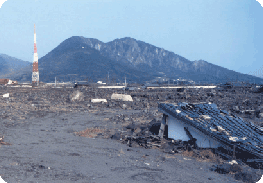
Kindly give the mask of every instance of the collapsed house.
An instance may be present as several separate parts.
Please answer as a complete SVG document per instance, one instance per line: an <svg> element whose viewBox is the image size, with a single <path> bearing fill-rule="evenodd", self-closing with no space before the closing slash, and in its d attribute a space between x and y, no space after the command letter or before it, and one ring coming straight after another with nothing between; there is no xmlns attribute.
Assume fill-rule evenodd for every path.
<svg viewBox="0 0 263 183"><path fill-rule="evenodd" d="M158 106L159 111L163 113L163 118L158 135L163 139L164 130L168 128L168 138L179 140L186 141L195 148L217 148L226 149L231 152L232 156L242 160L244 162L257 162L255 163L263 162L263 129L254 125L255 124L243 122L243 119L232 114L230 115L227 111L218 109L216 105L211 103L207 104L203 103L195 104L182 103L174 104L160 103Z"/></svg>

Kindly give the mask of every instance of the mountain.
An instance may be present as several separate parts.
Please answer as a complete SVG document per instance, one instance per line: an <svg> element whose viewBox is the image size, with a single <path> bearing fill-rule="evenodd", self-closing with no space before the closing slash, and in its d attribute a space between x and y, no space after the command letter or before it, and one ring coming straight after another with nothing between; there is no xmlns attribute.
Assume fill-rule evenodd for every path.
<svg viewBox="0 0 263 183"><path fill-rule="evenodd" d="M45 56L39 59L40 80L44 82L52 82L56 76L60 81L78 80L82 80L86 79L94 81L102 80L107 82L108 72L110 76L110 79L119 82L123 82L125 77L127 77L128 82L144 83L145 81L149 81L157 77L165 77L173 79L181 78L193 80L197 82L216 83L224 83L230 81L263 82L263 79L254 76L243 74L215 65L203 60L195 61L191 61L181 56L174 53L144 42L131 38L116 39L105 44L97 39L80 37L81 36L74 36L64 41ZM11 76L20 81L31 80L32 66L28 66L21 71Z"/></svg>
<svg viewBox="0 0 263 183"><path fill-rule="evenodd" d="M117 80L117 82L124 81L125 75L129 81L141 82L139 80L147 80L158 75L152 73L148 74L148 73L144 71L140 71L131 65L116 61L104 56L96 49L90 47L82 41L82 39L78 37L73 37L64 41L58 46L46 55L39 60L40 77L44 82L53 81L56 76L61 80L68 80L75 79L82 80L86 79L94 81L102 80L106 81L109 73L111 79ZM76 76L73 74L77 74Z"/></svg>
<svg viewBox="0 0 263 183"><path fill-rule="evenodd" d="M4 75L16 72L20 70L22 68L24 68L28 66L32 65L32 63L15 58L4 54L0 54L0 77L3 78L4 76Z"/></svg>
<svg viewBox="0 0 263 183"><path fill-rule="evenodd" d="M243 74L215 65L203 60L194 61L190 61L183 57L174 53L141 41L136 40L128 37L120 39L116 39L108 43L104 43L96 39L91 39L80 37L78 38L91 47L96 49L100 51L102 55L117 61L130 64L139 70L142 70L151 73L151 72L160 73L165 73L165 76L176 79L180 77L187 79L193 80L198 82L219 83L230 81L237 81L256 82L261 83L263 80L257 77L245 74Z"/></svg>

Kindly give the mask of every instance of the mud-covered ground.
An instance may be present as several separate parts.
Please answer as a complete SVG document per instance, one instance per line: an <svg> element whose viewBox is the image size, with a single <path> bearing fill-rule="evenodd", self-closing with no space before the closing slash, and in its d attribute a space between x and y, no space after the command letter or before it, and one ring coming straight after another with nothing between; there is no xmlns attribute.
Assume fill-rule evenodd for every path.
<svg viewBox="0 0 263 183"><path fill-rule="evenodd" d="M184 151L172 154L165 152L165 145L148 148L144 148L137 144L128 144L123 139L129 125L149 126L150 122L159 122L161 115L157 110L157 102L203 101L215 103L234 113L233 106L248 105L242 101L246 98L239 99L233 98L234 94L229 91L189 91L179 92L171 90L163 91L125 91L133 96L134 102L126 102L110 100L112 92L123 93L124 91L109 90L83 87L78 89L68 88L35 88L31 89L11 88L0 88L0 94L10 93L10 98L0 98L1 107L0 112L1 121L0 126L0 134L3 138L1 146L0 176L7 182L237 182L246 181L255 182L261 176L261 170L255 170L245 166L236 167L237 171L232 171L222 174L212 171L217 165L227 163L220 158L212 155L208 157L195 157L192 152ZM260 117L262 103L258 103L259 94L248 91L244 93L250 100L251 106L247 106L260 112L242 113L242 107L237 113L261 124L262 117ZM94 104L89 101L93 98L106 98L109 102L102 104ZM140 130L135 129L135 133L140 133ZM209 95L214 92L214 96ZM222 98L219 102L217 98ZM247 172L249 174L241 174Z"/></svg>
<svg viewBox="0 0 263 183"><path fill-rule="evenodd" d="M100 112L75 113L58 115L54 113L41 118L33 118L29 120L20 121L13 125L1 127L1 133L5 135L4 140L12 145L1 145L1 152L0 172L3 179L8 182L94 182L236 182L234 178L229 175L223 175L210 171L211 164L199 162L192 158L184 157L180 155L172 155L166 154L157 149L149 149L130 147L115 140L100 138L86 138L73 134L86 128L97 127L101 129L110 129L115 127L108 120L104 120L104 117L109 117L115 113L105 111L102 116Z"/></svg>

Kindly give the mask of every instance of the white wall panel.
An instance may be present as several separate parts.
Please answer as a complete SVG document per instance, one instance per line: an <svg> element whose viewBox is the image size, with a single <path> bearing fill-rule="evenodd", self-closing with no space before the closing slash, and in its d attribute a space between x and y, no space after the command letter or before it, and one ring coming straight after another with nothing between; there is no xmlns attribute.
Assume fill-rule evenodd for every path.
<svg viewBox="0 0 263 183"><path fill-rule="evenodd" d="M168 138L172 138L176 140L188 141L190 139L186 133L184 129L184 127L188 127L188 129L192 135L193 137L197 139L197 143L198 147L209 148L215 148L219 146L220 146L220 144L219 142L204 134L195 128L169 115L167 118L168 122Z"/></svg>

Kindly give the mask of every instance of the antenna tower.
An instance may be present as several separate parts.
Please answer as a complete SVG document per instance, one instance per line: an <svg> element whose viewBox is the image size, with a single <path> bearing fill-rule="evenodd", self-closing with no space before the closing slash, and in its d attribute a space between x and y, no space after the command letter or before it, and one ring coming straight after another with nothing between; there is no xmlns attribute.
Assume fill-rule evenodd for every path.
<svg viewBox="0 0 263 183"><path fill-rule="evenodd" d="M34 26L34 59L33 64L32 79L32 86L39 86L39 77L38 62L38 56L37 51L36 40L36 36L35 23Z"/></svg>

